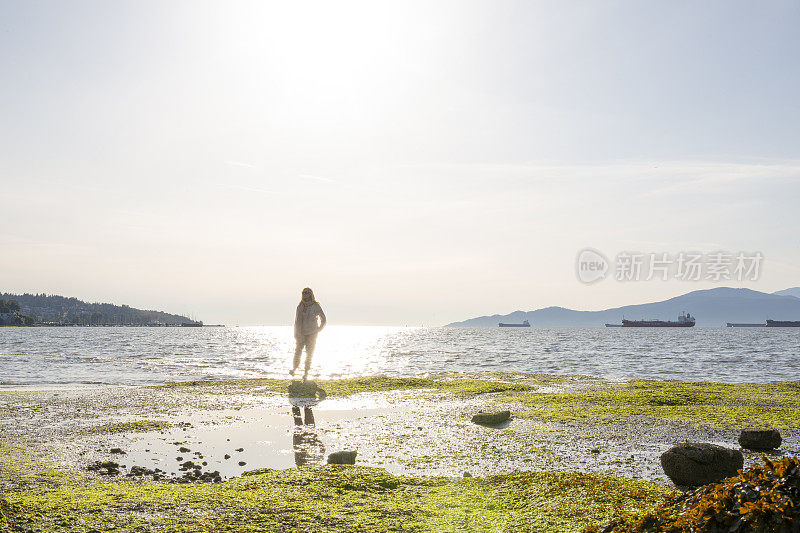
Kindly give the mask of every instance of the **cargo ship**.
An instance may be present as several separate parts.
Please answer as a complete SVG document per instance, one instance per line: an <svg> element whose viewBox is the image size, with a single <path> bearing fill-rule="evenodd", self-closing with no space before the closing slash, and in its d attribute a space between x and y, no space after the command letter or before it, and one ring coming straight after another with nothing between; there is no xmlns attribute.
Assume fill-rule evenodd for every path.
<svg viewBox="0 0 800 533"><path fill-rule="evenodd" d="M695 326L695 317L693 317L688 313L681 313L678 318L677 322L672 321L652 320L630 320L622 319L622 327L691 327Z"/></svg>
<svg viewBox="0 0 800 533"><path fill-rule="evenodd" d="M525 320L521 323L499 323L498 326L501 327L530 327L530 324L528 320Z"/></svg>
<svg viewBox="0 0 800 533"><path fill-rule="evenodd" d="M766 327L800 327L800 321L781 321L766 319Z"/></svg>

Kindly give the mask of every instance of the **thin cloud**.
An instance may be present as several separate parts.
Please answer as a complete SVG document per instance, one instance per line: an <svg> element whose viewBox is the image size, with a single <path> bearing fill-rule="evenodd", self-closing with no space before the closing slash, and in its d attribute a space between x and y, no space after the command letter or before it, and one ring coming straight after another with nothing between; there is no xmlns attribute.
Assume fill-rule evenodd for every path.
<svg viewBox="0 0 800 533"><path fill-rule="evenodd" d="M287 192L258 188L254 187L240 186L226 186L225 189L249 192L261 194L266 195L284 195L288 194Z"/></svg>
<svg viewBox="0 0 800 533"><path fill-rule="evenodd" d="M321 176L309 174L302 173L297 175L299 178L309 179L329 183L338 183L336 180L329 178Z"/></svg>
<svg viewBox="0 0 800 533"><path fill-rule="evenodd" d="M256 165L244 162L236 161L227 161L225 162L227 165L246 168L256 169L258 168Z"/></svg>

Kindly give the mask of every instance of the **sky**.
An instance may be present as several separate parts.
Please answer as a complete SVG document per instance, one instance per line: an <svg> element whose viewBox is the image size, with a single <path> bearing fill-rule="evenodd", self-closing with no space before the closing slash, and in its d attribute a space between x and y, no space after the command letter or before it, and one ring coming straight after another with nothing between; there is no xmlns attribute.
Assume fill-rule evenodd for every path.
<svg viewBox="0 0 800 533"><path fill-rule="evenodd" d="M191 315L208 323L289 325L302 287L311 285L333 324L438 325L475 316L556 305L591 310L664 299L693 290L725 285L772 291L800 285L800 60L800 2L588 1L295 2L103 1L0 1L0 292L43 292ZM612 259L621 252L664 253L730 251L764 254L759 277L753 280L578 281L575 261L587 246Z"/></svg>

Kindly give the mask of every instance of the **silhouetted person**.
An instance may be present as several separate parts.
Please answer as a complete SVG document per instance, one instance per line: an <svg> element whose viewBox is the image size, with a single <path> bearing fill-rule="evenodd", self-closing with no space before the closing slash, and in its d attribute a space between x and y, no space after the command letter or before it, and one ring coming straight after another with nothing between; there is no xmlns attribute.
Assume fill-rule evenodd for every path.
<svg viewBox="0 0 800 533"><path fill-rule="evenodd" d="M314 431L314 417L311 407L304 407L305 421L304 423L299 406L293 406L292 410L295 426L293 436L293 448L296 466L320 463L323 459L325 455L325 447Z"/></svg>
<svg viewBox="0 0 800 533"><path fill-rule="evenodd" d="M294 334L296 341L296 346L292 370L289 374L293 375L299 366L303 348L306 350L305 369L302 380L306 381L311 364L317 335L326 325L326 317L319 303L315 300L313 291L307 287L302 290L301 300L297 307L294 328Z"/></svg>

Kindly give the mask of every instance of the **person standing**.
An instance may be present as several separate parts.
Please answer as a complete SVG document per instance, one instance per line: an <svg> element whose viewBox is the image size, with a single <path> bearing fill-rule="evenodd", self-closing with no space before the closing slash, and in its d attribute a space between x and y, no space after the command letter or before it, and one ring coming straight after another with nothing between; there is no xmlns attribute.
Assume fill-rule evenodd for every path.
<svg viewBox="0 0 800 533"><path fill-rule="evenodd" d="M293 363L293 367L289 374L293 376L299 365L304 346L306 351L305 368L303 382L307 379L313 356L317 335L326 325L326 317L320 305L315 299L313 291L307 287L302 290L301 300L297 307L294 328L294 334L296 342L296 346Z"/></svg>

